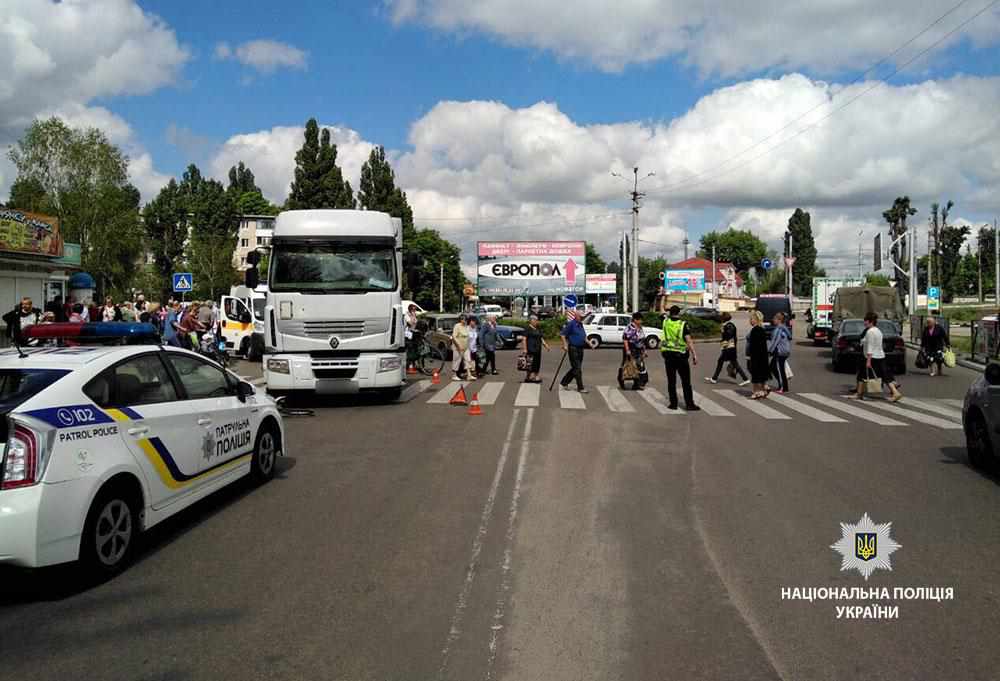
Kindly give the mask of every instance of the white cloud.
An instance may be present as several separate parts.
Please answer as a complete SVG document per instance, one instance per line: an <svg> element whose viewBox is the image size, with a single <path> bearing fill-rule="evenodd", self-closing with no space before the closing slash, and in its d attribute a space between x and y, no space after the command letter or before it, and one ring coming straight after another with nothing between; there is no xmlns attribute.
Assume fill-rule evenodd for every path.
<svg viewBox="0 0 1000 681"><path fill-rule="evenodd" d="M915 5L909 0L884 0L875 4L864 0L844 0L834 3L823 0L763 0L739 4L724 0L635 0L613 3L602 0L577 0L571 4L552 0L384 0L395 23L416 22L459 35L472 32L493 36L509 44L547 50L562 58L584 60L610 72L628 66L674 57L695 66L703 73L715 73L727 76L778 67L784 70L803 68L825 72L864 66L881 58L898 43L924 29L953 6L952 0L932 0ZM942 44L943 48L966 36L977 46L995 44L1000 34L1000 9L993 8ZM983 6L971 4L962 6L897 57L902 62L947 33Z"/></svg>
<svg viewBox="0 0 1000 681"><path fill-rule="evenodd" d="M233 59L262 73L269 74L281 68L306 70L308 57L306 52L289 44L264 38L243 43L234 48L224 42L218 43L215 48L214 54L217 59L224 60Z"/></svg>
<svg viewBox="0 0 1000 681"><path fill-rule="evenodd" d="M0 79L0 150L4 151L22 135L24 129L36 117L58 115L71 125L101 127L113 142L121 144L133 159L132 178L146 199L153 180L161 175L153 171L148 155L134 140L131 128L123 119L102 107L88 105L94 98L145 94L174 82L190 55L188 49L179 44L173 31L154 15L145 12L131 0L69 0L58 3L27 0L4 0L0 5ZM15 175L14 169L5 161L0 164L0 197L6 196Z"/></svg>

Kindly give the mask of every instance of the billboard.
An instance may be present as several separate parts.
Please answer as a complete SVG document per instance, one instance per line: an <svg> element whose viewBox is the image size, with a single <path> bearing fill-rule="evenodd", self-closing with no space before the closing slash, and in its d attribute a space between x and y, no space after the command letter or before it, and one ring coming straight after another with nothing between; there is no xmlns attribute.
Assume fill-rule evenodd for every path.
<svg viewBox="0 0 1000 681"><path fill-rule="evenodd" d="M59 257L64 255L63 243L59 228L59 220L54 217L12 209L0 209L0 251L14 252Z"/></svg>
<svg viewBox="0 0 1000 681"><path fill-rule="evenodd" d="M705 274L703 269L677 269L673 270L666 270L663 274L664 281L663 286L666 292L670 293L675 292L701 292L705 290Z"/></svg>
<svg viewBox="0 0 1000 681"><path fill-rule="evenodd" d="M610 273L608 274L585 274L586 294L616 294L617 278L617 273Z"/></svg>
<svg viewBox="0 0 1000 681"><path fill-rule="evenodd" d="M527 242L479 242L477 268L479 296L585 294L585 244L581 241L563 242L531 241Z"/></svg>

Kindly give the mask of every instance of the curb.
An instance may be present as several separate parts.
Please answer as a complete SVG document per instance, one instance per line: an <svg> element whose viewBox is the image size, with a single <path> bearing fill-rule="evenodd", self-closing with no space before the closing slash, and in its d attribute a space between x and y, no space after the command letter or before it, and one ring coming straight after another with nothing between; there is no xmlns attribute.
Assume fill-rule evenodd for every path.
<svg viewBox="0 0 1000 681"><path fill-rule="evenodd" d="M956 358L956 364L961 367L980 372L984 371L987 364L974 361L962 358ZM906 347L912 350L919 351L920 345L906 340L904 343Z"/></svg>

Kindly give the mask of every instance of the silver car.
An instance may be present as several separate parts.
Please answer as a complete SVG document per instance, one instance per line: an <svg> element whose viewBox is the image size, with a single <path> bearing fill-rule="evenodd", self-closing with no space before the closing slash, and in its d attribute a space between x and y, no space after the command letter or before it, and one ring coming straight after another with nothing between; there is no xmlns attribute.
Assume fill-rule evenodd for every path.
<svg viewBox="0 0 1000 681"><path fill-rule="evenodd" d="M997 445L1000 441L1000 363L990 363L983 374L974 381L966 393L963 406L963 423L966 436L969 460L973 466L983 469L992 468L998 454Z"/></svg>

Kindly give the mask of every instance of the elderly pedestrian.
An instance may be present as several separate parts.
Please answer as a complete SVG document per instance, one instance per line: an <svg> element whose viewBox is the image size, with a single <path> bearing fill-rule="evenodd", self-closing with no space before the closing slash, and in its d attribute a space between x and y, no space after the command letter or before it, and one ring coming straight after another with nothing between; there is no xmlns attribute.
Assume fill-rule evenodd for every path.
<svg viewBox="0 0 1000 681"><path fill-rule="evenodd" d="M563 389L568 389L570 383L575 379L578 392L585 394L589 392L584 385L582 369L585 349L587 346L586 333L577 312L571 309L567 313L567 319L560 333L563 350L567 354L570 364L570 368L560 382Z"/></svg>
<svg viewBox="0 0 1000 681"><path fill-rule="evenodd" d="M729 363L730 375L734 377L738 374L740 378L740 386L744 386L750 383L749 379L739 362L737 348L737 329L729 312L722 312L721 319L723 325L721 330L722 338L720 349L720 353L715 370L712 377L706 377L705 381L712 384L717 384L719 376L725 364Z"/></svg>
<svg viewBox="0 0 1000 681"><path fill-rule="evenodd" d="M527 364L527 373L524 383L541 383L540 373L542 348L549 352L550 348L539 327L539 318L535 315L530 315L528 325L525 329L522 339L522 350L525 356Z"/></svg>
<svg viewBox="0 0 1000 681"><path fill-rule="evenodd" d="M26 341L23 331L29 326L40 323L42 310L34 306L31 297L25 296L21 300L19 305L2 317L6 325L6 332L10 339L17 343L22 344Z"/></svg>
<svg viewBox="0 0 1000 681"><path fill-rule="evenodd" d="M498 348L499 336L495 315L488 315L485 323L480 327L479 334L479 338L482 350L484 354L483 370L484 374L488 368L492 376L499 373L496 368L496 352Z"/></svg>
<svg viewBox="0 0 1000 681"><path fill-rule="evenodd" d="M121 313L118 307L115 305L111 296L107 296L104 304L101 308L101 321L106 322L121 321Z"/></svg>
<svg viewBox="0 0 1000 681"><path fill-rule="evenodd" d="M921 349L924 353L930 366L930 376L943 375L944 351L950 344L947 332L937 322L936 317L928 316L926 322L926 326L921 335Z"/></svg>
<svg viewBox="0 0 1000 681"><path fill-rule="evenodd" d="M677 378L680 377L685 403L685 411L701 411L694 401L689 360L696 367L698 362L693 340L686 323L680 319L680 307L674 304L669 310L669 315L663 322L663 340L661 351L664 361L668 385L668 408L672 410L678 409Z"/></svg>
<svg viewBox="0 0 1000 681"><path fill-rule="evenodd" d="M630 378L633 390L644 390L644 384L648 377L645 366L646 345L645 338L645 332L642 326L642 314L638 312L632 314L631 323L626 327L622 338L623 344L622 361L618 371L618 384L622 390L626 389L625 382L625 367L630 361L634 364L635 374Z"/></svg>
<svg viewBox="0 0 1000 681"><path fill-rule="evenodd" d="M471 366L471 356L469 350L469 337L470 331L465 314L461 314L457 323L453 326L451 337L453 356L452 360L453 380L462 380L462 370L464 364L465 374L465 378L468 379Z"/></svg>
<svg viewBox="0 0 1000 681"><path fill-rule="evenodd" d="M762 399L767 397L767 390L766 386L770 371L770 362L767 335L763 325L764 321L763 314L758 310L751 310L750 315L751 328L746 340L746 352L752 385L752 399Z"/></svg>
<svg viewBox="0 0 1000 681"><path fill-rule="evenodd" d="M768 349L770 357L770 372L778 381L777 394L783 394L789 391L789 386L785 366L791 351L791 332L785 324L785 315L781 312L777 312L772 319L772 334L769 340Z"/></svg>
<svg viewBox="0 0 1000 681"><path fill-rule="evenodd" d="M469 337L469 356L471 360L471 366L467 366L467 372L473 380L480 376L480 366L481 362L478 319L474 316L468 317Z"/></svg>

